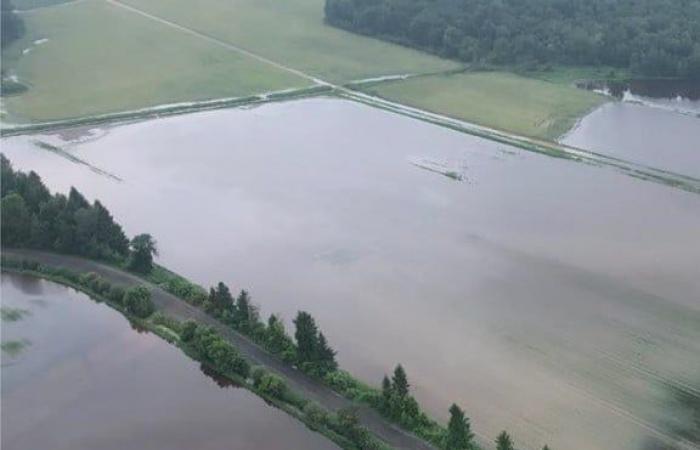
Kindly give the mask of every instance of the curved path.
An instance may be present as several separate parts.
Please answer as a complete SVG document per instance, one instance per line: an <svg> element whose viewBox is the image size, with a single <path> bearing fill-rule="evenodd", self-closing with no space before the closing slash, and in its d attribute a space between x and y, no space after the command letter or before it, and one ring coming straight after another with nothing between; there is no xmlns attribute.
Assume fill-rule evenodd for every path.
<svg viewBox="0 0 700 450"><path fill-rule="evenodd" d="M358 405L340 395L328 387L321 384L307 375L276 358L244 336L200 310L149 282L117 268L83 258L24 249L3 249L3 255L36 261L46 266L64 267L77 272L95 272L113 284L126 287L142 284L148 285L152 292L152 299L157 309L179 320L193 320L213 327L230 342L253 364L264 366L286 379L290 388L307 398L316 402L328 410L335 411L341 408ZM434 448L418 437L403 430L391 423L370 407L361 404L358 409L358 414L361 424L392 447L402 449L431 450Z"/></svg>

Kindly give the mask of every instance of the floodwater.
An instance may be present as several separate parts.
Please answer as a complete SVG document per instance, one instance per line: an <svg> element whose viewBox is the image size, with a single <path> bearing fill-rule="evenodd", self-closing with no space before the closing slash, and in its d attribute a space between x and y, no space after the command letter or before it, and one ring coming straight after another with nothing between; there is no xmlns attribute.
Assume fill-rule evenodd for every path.
<svg viewBox="0 0 700 450"><path fill-rule="evenodd" d="M584 86L613 96L620 100L605 104L581 120L577 127L561 139L567 144L595 151L645 165L693 177L700 178L700 82L669 80L638 80L633 82L601 85L593 83Z"/></svg>
<svg viewBox="0 0 700 450"><path fill-rule="evenodd" d="M4 139L3 150L18 168L36 170L54 190L66 191L72 185L107 205L129 234L150 231L159 240L161 263L206 286L222 279L235 288L248 288L265 313L281 313L288 323L299 308L312 313L337 351L342 366L375 385L399 361L406 367L415 395L435 417L445 420L452 401L464 407L480 440L491 442L502 429L510 431L519 449L539 449L545 444L566 450L688 448L700 446L700 432L694 419L700 391L700 196L623 175L614 170L533 154L351 102L327 99L311 99L245 109L212 111L84 132ZM34 145L36 139L62 146L72 154L122 179L121 183ZM462 182L425 168L443 167L446 173L459 173Z"/></svg>
<svg viewBox="0 0 700 450"><path fill-rule="evenodd" d="M19 308L27 312L21 320L2 323L2 342L24 342L24 349L12 354L2 352L2 449L7 450L52 449L58 450L131 449L202 449L206 450L253 449L335 449L335 445L244 389L228 386L202 372L199 365L184 355L180 350L151 334L136 332L118 312L93 302L86 295L62 286L25 276L2 274L2 307Z"/></svg>
<svg viewBox="0 0 700 450"><path fill-rule="evenodd" d="M582 119L576 128L566 135L562 141L567 144L592 150L626 160L696 178L700 178L700 118L668 110L631 102L611 102L603 105Z"/></svg>

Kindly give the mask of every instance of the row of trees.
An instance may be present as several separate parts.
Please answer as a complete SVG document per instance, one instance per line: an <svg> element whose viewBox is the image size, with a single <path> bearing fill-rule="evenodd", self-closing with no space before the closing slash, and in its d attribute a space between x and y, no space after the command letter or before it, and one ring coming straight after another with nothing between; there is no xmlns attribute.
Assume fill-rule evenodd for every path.
<svg viewBox="0 0 700 450"><path fill-rule="evenodd" d="M580 65L603 65L630 69L636 73L647 76L667 76L700 78L700 2L693 0L501 0L325 0L325 18L328 23L351 31L382 38L462 61L506 65L518 64L535 67L551 64Z"/></svg>
<svg viewBox="0 0 700 450"><path fill-rule="evenodd" d="M295 326L294 341L287 333L281 319L275 314L270 315L265 325L260 319L259 308L252 301L249 293L245 290L241 290L238 296L234 297L229 287L224 282L220 282L215 286L210 288L208 296L201 305L206 311L232 326L236 330L250 336L268 350L275 354L280 355L285 361L296 364L304 371L315 376L322 377L338 368L335 358L336 352L330 347L325 336L319 329L313 317L307 312L299 311L293 322ZM192 295L201 299L194 289L179 289L189 291Z"/></svg>
<svg viewBox="0 0 700 450"><path fill-rule="evenodd" d="M58 193L52 195L39 176L33 171L26 173L14 170L10 161L0 153L1 219L2 245L13 247L26 247L84 256L111 261L127 263L129 268L140 273L149 273L153 267L153 255L157 254L156 244L153 238L147 234L138 235L132 241L128 240L122 228L113 218L109 211L97 199L91 204L77 189L71 188L68 196Z"/></svg>
<svg viewBox="0 0 700 450"><path fill-rule="evenodd" d="M395 369L391 378L385 375L382 381L382 392L380 404L380 411L385 415L414 431L421 426L430 426L431 420L421 411L417 402L410 394L410 385L404 369L400 363ZM453 403L449 409L450 417L446 431L440 440L441 447L447 450L472 450L478 448L475 442L469 419L465 416L465 412L458 405ZM497 450L516 450L509 434L503 430L495 440ZM546 444L542 450L550 450Z"/></svg>

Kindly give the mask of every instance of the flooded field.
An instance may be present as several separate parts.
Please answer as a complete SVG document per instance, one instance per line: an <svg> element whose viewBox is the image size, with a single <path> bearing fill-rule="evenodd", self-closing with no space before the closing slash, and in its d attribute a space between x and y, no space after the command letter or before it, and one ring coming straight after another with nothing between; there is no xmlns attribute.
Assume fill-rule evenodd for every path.
<svg viewBox="0 0 700 450"><path fill-rule="evenodd" d="M452 401L463 405L480 439L492 441L500 430L507 429L522 449L538 449L546 443L556 450L691 448L700 447L700 428L696 421L700 391L700 239L700 196L628 177L608 169L536 155L347 101L316 99L243 109L207 112L102 129L3 139L3 150L17 168L37 170L52 189L66 191L72 184L91 197L100 198L130 233L151 232L160 241L161 263L204 285L223 280L236 288L247 287L266 313L279 312L289 321L298 308L310 311L339 352L341 365L375 385L398 362L404 363L419 400L437 417L443 420ZM40 142L58 146L110 176L47 149Z"/></svg>
<svg viewBox="0 0 700 450"><path fill-rule="evenodd" d="M2 351L2 449L9 450L45 449L65 450L180 449L230 450L267 449L329 450L338 448L324 437L309 430L283 412L267 405L252 393L206 375L197 363L189 359L178 349L150 334L138 333L120 314L104 305L97 305L85 295L59 285L23 276L2 274L2 298L4 311L20 311L20 316L8 321L3 316L2 343L21 342L12 352Z"/></svg>
<svg viewBox="0 0 700 450"><path fill-rule="evenodd" d="M620 101L605 104L581 120L577 127L561 141L567 144L588 149L634 162L694 177L700 179L700 118L693 115L681 113L655 104L651 106L635 102ZM687 102L697 104L697 114L700 114L700 101ZM675 104L674 100L669 100L663 104ZM657 102L664 100L653 100Z"/></svg>

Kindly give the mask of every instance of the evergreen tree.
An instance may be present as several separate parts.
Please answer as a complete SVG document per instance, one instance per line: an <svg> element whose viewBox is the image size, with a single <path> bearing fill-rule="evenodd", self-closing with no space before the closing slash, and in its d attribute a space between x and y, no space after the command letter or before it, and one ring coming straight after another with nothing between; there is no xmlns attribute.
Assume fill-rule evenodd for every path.
<svg viewBox="0 0 700 450"><path fill-rule="evenodd" d="M385 409L389 406L393 390L391 382L388 376L384 375L382 382L382 403Z"/></svg>
<svg viewBox="0 0 700 450"><path fill-rule="evenodd" d="M551 449L547 446L549 445L544 445L542 449L543 450L549 450Z"/></svg>
<svg viewBox="0 0 700 450"><path fill-rule="evenodd" d="M462 450L471 448L472 444L473 434L471 433L469 421L464 415L464 411L454 404L449 409L450 414L445 445L447 450Z"/></svg>
<svg viewBox="0 0 700 450"><path fill-rule="evenodd" d="M293 349L293 343L287 334L283 322L274 314L270 314L268 321L267 330L266 347L274 353L281 353Z"/></svg>
<svg viewBox="0 0 700 450"><path fill-rule="evenodd" d="M141 273L147 274L151 272L153 268L153 256L158 254L157 250L157 246L155 241L150 234L140 234L133 238L131 242L131 250L132 248L131 258L129 264L129 269Z"/></svg>
<svg viewBox="0 0 700 450"><path fill-rule="evenodd" d="M394 374L392 380L393 389L399 398L403 398L408 395L410 386L407 380L406 374L401 364L398 364L394 370Z"/></svg>
<svg viewBox="0 0 700 450"><path fill-rule="evenodd" d="M232 311L234 307L234 300L227 285L220 281L215 288L210 289L210 295L209 300L213 307L219 312L224 311Z"/></svg>
<svg viewBox="0 0 700 450"><path fill-rule="evenodd" d="M18 193L13 193L2 198L0 210L2 241L2 245L13 246L21 246L27 243L30 236L31 222L31 216L23 198Z"/></svg>
<svg viewBox="0 0 700 450"><path fill-rule="evenodd" d="M251 313L252 307L249 294L246 290L242 290L236 300L236 307L234 311L234 321L238 327L247 330L251 322Z"/></svg>
<svg viewBox="0 0 700 450"><path fill-rule="evenodd" d="M309 362L313 362L317 354L318 338L318 329L312 316L308 313L300 310L293 322L295 326L295 338L297 345L297 356L300 363Z"/></svg>
<svg viewBox="0 0 700 450"><path fill-rule="evenodd" d="M497 450L514 450L514 446L510 437L506 431L502 431L498 436L496 440Z"/></svg>
<svg viewBox="0 0 700 450"><path fill-rule="evenodd" d="M338 366L335 357L336 352L329 346L325 337L321 331L318 338L317 351L316 358L319 366L318 368L322 375L323 374L336 370Z"/></svg>

